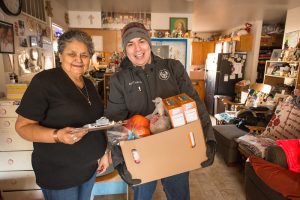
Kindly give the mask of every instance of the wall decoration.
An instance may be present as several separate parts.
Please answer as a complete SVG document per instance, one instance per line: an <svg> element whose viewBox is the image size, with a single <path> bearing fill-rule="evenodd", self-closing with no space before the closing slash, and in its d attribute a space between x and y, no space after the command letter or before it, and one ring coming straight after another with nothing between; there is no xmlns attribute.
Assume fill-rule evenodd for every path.
<svg viewBox="0 0 300 200"><path fill-rule="evenodd" d="M270 60L273 61L278 61L280 59L282 51L282 49L273 49Z"/></svg>
<svg viewBox="0 0 300 200"><path fill-rule="evenodd" d="M15 49L14 44L14 33L13 24L2 21L0 21L0 53L9 53L14 54Z"/></svg>
<svg viewBox="0 0 300 200"><path fill-rule="evenodd" d="M26 74L39 72L43 70L44 68L44 59L42 55L44 54L43 51L44 50L33 48L27 48L23 50L18 52L18 63L21 76L22 75Z"/></svg>
<svg viewBox="0 0 300 200"><path fill-rule="evenodd" d="M284 49L289 49L287 48L293 47L293 48L297 46L298 41L299 37L299 31L293 31L295 32L290 32L285 34Z"/></svg>
<svg viewBox="0 0 300 200"><path fill-rule="evenodd" d="M96 18L92 15L88 15L90 16L88 17L91 25L92 23L93 25L93 19Z"/></svg>
<svg viewBox="0 0 300 200"><path fill-rule="evenodd" d="M38 44L37 37L35 36L29 36L29 39L30 47L34 47L38 46Z"/></svg>
<svg viewBox="0 0 300 200"><path fill-rule="evenodd" d="M51 1L47 0L46 3L45 9L46 9L47 14L49 17L53 17L53 12L52 14L53 7L52 9Z"/></svg>
<svg viewBox="0 0 300 200"><path fill-rule="evenodd" d="M22 1L21 0L9 1L5 1L1 0L0 2L0 6L3 11L8 15L18 16L21 12L22 5Z"/></svg>
<svg viewBox="0 0 300 200"><path fill-rule="evenodd" d="M188 54L187 56L188 49L187 51L188 39L183 38L179 39L171 38L165 39L167 38L151 38L152 48L153 48L157 51L158 48L160 48L160 52L161 56L163 56L167 54L167 53L164 48L166 48L163 46L168 46L168 58L179 60L185 67L186 69ZM157 46L159 47L154 47Z"/></svg>
<svg viewBox="0 0 300 200"><path fill-rule="evenodd" d="M145 27L149 30L151 29L151 13L143 13L139 12L135 13L126 13L108 12L102 12L101 15L102 23L101 27L104 28L121 29L127 24L131 22L138 22L143 23Z"/></svg>
<svg viewBox="0 0 300 200"><path fill-rule="evenodd" d="M21 20L18 20L19 31L19 35L22 36L24 36L25 32L25 21Z"/></svg>
<svg viewBox="0 0 300 200"><path fill-rule="evenodd" d="M182 37L188 30L188 18L184 18L170 17L170 30L172 37L177 37L175 38Z"/></svg>
<svg viewBox="0 0 300 200"><path fill-rule="evenodd" d="M28 47L27 38L25 37L19 37L19 46L22 47Z"/></svg>
<svg viewBox="0 0 300 200"><path fill-rule="evenodd" d="M155 46L152 46L152 50L154 54L164 59L169 58L169 46L167 45L159 45Z"/></svg>

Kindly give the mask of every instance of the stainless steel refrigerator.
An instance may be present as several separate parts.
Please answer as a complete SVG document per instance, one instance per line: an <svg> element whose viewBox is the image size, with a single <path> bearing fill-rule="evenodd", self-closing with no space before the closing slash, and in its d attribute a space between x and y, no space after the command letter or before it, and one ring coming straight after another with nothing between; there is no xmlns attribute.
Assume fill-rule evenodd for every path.
<svg viewBox="0 0 300 200"><path fill-rule="evenodd" d="M233 53L235 54L227 53L212 53L208 54L205 66L206 70L206 75L205 79L206 87L205 103L208 111L211 115L215 114L214 109L215 100L214 95L223 95L231 97L233 99L235 95L234 88L235 88L235 84L244 78L245 65L246 61L247 55L246 53Z"/></svg>

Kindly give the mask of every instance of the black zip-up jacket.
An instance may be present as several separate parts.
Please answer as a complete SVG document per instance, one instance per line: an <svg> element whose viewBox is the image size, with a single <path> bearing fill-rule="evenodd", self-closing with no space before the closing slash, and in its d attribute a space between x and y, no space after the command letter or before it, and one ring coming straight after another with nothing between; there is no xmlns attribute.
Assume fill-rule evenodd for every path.
<svg viewBox="0 0 300 200"><path fill-rule="evenodd" d="M127 57L120 63L121 70L113 75L110 79L110 91L106 116L110 119L117 121L127 119L136 114L139 114L145 116L152 113L155 108L155 104L151 101L158 97L165 98L183 93L185 93L195 100L197 105L198 111L200 117L203 130L206 141L215 140L211 122L209 115L202 100L199 97L192 85L192 83L183 65L178 60L170 59L163 59L152 54L152 60L151 64L147 64L144 69L133 65Z"/></svg>

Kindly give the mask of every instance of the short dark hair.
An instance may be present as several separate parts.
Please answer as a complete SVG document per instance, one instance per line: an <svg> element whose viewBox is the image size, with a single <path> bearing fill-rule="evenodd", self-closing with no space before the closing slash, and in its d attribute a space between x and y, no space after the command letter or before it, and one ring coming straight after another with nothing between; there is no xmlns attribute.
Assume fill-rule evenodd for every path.
<svg viewBox="0 0 300 200"><path fill-rule="evenodd" d="M67 44L75 40L79 41L83 43L87 46L90 56L92 56L94 53L94 45L91 36L84 32L79 30L69 30L61 35L58 40L58 52L61 53L63 52Z"/></svg>

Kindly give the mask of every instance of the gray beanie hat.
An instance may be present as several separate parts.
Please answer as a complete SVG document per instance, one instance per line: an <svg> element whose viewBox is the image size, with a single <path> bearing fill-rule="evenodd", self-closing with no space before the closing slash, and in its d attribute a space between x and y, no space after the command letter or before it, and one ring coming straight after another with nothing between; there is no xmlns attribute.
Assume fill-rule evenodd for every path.
<svg viewBox="0 0 300 200"><path fill-rule="evenodd" d="M149 44L151 49L151 42L149 34L147 30L143 24L136 22L132 22L128 24L122 29L122 44L124 49L126 49L126 46L128 42L132 39L137 38L142 38L146 40Z"/></svg>

